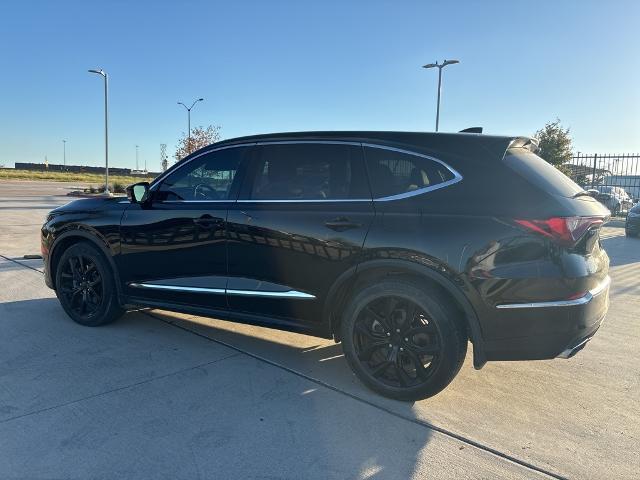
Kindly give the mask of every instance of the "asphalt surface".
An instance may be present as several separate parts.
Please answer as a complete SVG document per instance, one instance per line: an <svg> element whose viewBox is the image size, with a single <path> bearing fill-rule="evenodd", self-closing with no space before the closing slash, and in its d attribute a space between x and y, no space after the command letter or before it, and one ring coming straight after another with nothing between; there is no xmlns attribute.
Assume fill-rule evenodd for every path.
<svg viewBox="0 0 640 480"><path fill-rule="evenodd" d="M48 210L69 200L63 196L70 185L48 182L0 182L0 478L469 478L637 478L640 462L640 324L637 313L640 306L640 239L626 239L622 228L606 226L601 236L612 261L611 309L604 325L587 347L571 360L490 363L479 372L472 369L470 354L455 381L437 397L416 403L394 402L371 393L357 381L347 366L338 344L312 337L155 310L131 312L113 325L94 329L77 326L64 314L53 292L43 285L41 260L25 260L22 255L39 253L38 230Z"/></svg>

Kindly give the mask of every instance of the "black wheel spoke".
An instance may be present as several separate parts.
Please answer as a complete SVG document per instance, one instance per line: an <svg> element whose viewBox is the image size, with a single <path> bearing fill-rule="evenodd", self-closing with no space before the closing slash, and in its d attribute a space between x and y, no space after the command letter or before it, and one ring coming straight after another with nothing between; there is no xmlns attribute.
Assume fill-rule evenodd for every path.
<svg viewBox="0 0 640 480"><path fill-rule="evenodd" d="M361 360L367 361L370 360L372 355L375 351L388 346L388 342L386 339L382 339L368 344L359 352L358 357Z"/></svg>
<svg viewBox="0 0 640 480"><path fill-rule="evenodd" d="M406 318L403 326L403 331L407 331L412 327L413 321L417 311L417 306L412 302L407 301Z"/></svg>
<svg viewBox="0 0 640 480"><path fill-rule="evenodd" d="M366 312L382 325L386 332L390 331L391 327L389 323L385 317L381 315L376 312L368 305L365 309Z"/></svg>
<svg viewBox="0 0 640 480"><path fill-rule="evenodd" d="M383 374L386 370L391 364L390 360L385 360L372 368L371 373L374 377L378 377Z"/></svg>
<svg viewBox="0 0 640 480"><path fill-rule="evenodd" d="M399 354L394 362L395 372L397 377L400 384L404 387L409 386L412 382L412 380L406 372L402 363L402 358Z"/></svg>
<svg viewBox="0 0 640 480"><path fill-rule="evenodd" d="M429 344L422 346L408 345L407 348L408 349L417 355L434 355L440 352L440 347L436 344Z"/></svg>
<svg viewBox="0 0 640 480"><path fill-rule="evenodd" d="M102 302L102 278L94 261L89 257L80 255L69 257L61 273L60 292L66 299L70 308L79 315L83 317L89 317L95 314L99 309Z"/></svg>
<svg viewBox="0 0 640 480"><path fill-rule="evenodd" d="M420 357L410 350L407 351L409 357L413 363L415 368L417 377L424 379L428 378L428 373L424 366L424 365Z"/></svg>

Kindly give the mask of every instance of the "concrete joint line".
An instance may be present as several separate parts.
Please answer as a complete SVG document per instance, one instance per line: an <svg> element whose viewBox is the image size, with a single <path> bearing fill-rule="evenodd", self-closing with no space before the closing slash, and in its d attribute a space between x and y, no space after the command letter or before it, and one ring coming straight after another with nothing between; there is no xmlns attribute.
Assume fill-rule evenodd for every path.
<svg viewBox="0 0 640 480"><path fill-rule="evenodd" d="M153 312L143 311L142 313L154 319L170 325L231 349L255 359L305 379L309 381L372 407L388 414L409 422L442 434L450 438L495 456L503 460L517 465L524 468L557 480L569 480L565 477L530 463L464 436L421 420L404 415L338 388L323 381L298 371L225 342L200 333L178 324L170 320L166 320L153 314Z"/></svg>

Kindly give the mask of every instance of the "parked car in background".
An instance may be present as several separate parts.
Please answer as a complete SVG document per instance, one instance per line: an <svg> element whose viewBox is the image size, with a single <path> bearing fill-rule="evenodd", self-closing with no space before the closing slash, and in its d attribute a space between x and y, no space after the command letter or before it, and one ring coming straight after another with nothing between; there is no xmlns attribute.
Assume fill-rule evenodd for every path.
<svg viewBox="0 0 640 480"><path fill-rule="evenodd" d="M619 187L623 188L634 200L634 203L638 203L640 196L640 175L623 175L615 174L613 175L608 175L603 177L600 182L603 185Z"/></svg>
<svg viewBox="0 0 640 480"><path fill-rule="evenodd" d="M435 395L451 382L463 364L469 341L473 344L473 364L478 369L490 360L528 360L572 357L595 335L608 309L609 261L598 232L611 213L561 172L536 155L533 139L465 134L390 132L298 132L237 138L216 143L191 154L150 183L139 183L128 188L128 198L81 199L51 211L41 231L46 284L54 289L66 313L79 324L96 327L115 320L129 308L146 306L301 332L341 342L346 359L358 378L373 390L395 399L416 400Z"/></svg>
<svg viewBox="0 0 640 480"><path fill-rule="evenodd" d="M594 188L599 192L595 198L608 208L613 215L618 215L629 210L633 205L633 199L623 188L614 186L595 186Z"/></svg>
<svg viewBox="0 0 640 480"><path fill-rule="evenodd" d="M640 204L636 204L634 207L629 210L626 220L625 229L626 236L631 237L637 237L640 233Z"/></svg>

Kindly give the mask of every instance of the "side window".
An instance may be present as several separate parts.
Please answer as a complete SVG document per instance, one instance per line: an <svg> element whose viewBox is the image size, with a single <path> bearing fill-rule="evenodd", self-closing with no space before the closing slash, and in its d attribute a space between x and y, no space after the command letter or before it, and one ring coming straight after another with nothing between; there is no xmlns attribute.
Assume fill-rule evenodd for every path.
<svg viewBox="0 0 640 480"><path fill-rule="evenodd" d="M210 153L191 161L168 176L159 187L156 197L159 201L227 200L231 198L230 194L234 185L238 168L249 147L238 147L225 149Z"/></svg>
<svg viewBox="0 0 640 480"><path fill-rule="evenodd" d="M302 143L300 144L283 144L263 145L258 156L251 190L248 194L248 199L265 200L328 200L351 199L370 199L371 197L366 181L361 148L353 145Z"/></svg>
<svg viewBox="0 0 640 480"><path fill-rule="evenodd" d="M435 161L423 157L380 148L365 147L365 156L373 197L380 198L406 193L433 186L452 180L454 176L452 172L443 165Z"/></svg>

